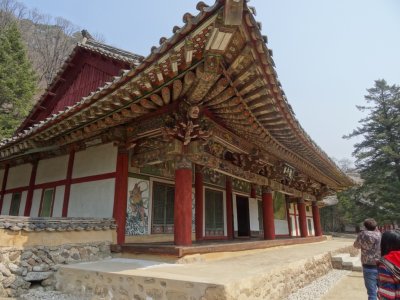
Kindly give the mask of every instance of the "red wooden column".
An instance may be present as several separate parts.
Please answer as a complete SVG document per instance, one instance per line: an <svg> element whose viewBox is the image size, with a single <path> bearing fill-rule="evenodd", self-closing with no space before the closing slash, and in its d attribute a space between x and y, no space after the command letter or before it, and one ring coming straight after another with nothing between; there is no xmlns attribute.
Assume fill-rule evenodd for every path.
<svg viewBox="0 0 400 300"><path fill-rule="evenodd" d="M36 161L32 163L32 167L30 179L27 196L26 203L24 211L24 216L30 216L31 212L32 203L34 190L35 183L37 170L38 161Z"/></svg>
<svg viewBox="0 0 400 300"><path fill-rule="evenodd" d="M290 207L291 203L289 198L287 196L285 200L286 208L286 212L288 224L289 234L289 236L292 236L292 223L290 213Z"/></svg>
<svg viewBox="0 0 400 300"><path fill-rule="evenodd" d="M299 216L299 221L300 233L301 237L306 237L308 236L307 229L306 213L306 209L304 199L298 199L297 201L297 205Z"/></svg>
<svg viewBox="0 0 400 300"><path fill-rule="evenodd" d="M263 187L262 193L263 211L263 217L264 239L266 240L271 240L275 239L274 215L274 213L272 191L270 188Z"/></svg>
<svg viewBox="0 0 400 300"><path fill-rule="evenodd" d="M204 190L202 166L196 165L195 168L195 230L196 240L200 240L203 239L203 212Z"/></svg>
<svg viewBox="0 0 400 300"><path fill-rule="evenodd" d="M256 198L257 196L257 186L255 184L251 184L250 197L252 198Z"/></svg>
<svg viewBox="0 0 400 300"><path fill-rule="evenodd" d="M72 177L73 165L74 164L75 150L71 150L69 157L67 170L66 181L65 187L63 204L62 213L62 217L67 217L69 204L70 193Z"/></svg>
<svg viewBox="0 0 400 300"><path fill-rule="evenodd" d="M0 215L2 210L3 205L3 201L6 188L7 181L8 177L9 168L9 164L6 164L5 166L3 178L1 191L0 194Z"/></svg>
<svg viewBox="0 0 400 300"><path fill-rule="evenodd" d="M113 216L116 221L117 225L117 243L122 245L125 241L125 228L126 220L127 200L128 178L128 162L129 160L128 155L128 151L124 149L119 149L117 156L117 161L115 183L114 206L113 212Z"/></svg>
<svg viewBox="0 0 400 300"><path fill-rule="evenodd" d="M320 217L319 208L317 204L317 201L313 201L312 204L313 221L314 225L315 236L322 236L322 230L320 221Z"/></svg>
<svg viewBox="0 0 400 300"><path fill-rule="evenodd" d="M180 246L190 246L192 243L191 235L192 231L192 164L186 158L182 157L179 161L176 162L175 177L175 188L174 211L174 244Z"/></svg>
<svg viewBox="0 0 400 300"><path fill-rule="evenodd" d="M226 201L227 221L227 237L230 241L234 238L234 234L233 215L233 193L232 182L232 178L228 176L226 176Z"/></svg>

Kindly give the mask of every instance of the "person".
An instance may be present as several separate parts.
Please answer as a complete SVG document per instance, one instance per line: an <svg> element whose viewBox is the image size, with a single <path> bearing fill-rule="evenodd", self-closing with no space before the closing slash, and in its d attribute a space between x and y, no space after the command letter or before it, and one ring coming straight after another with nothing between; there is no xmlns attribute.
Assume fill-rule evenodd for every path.
<svg viewBox="0 0 400 300"><path fill-rule="evenodd" d="M381 252L380 250L381 234L377 229L377 223L373 218L365 219L364 224L365 230L361 231L358 235L354 243L355 248L361 249L361 259L363 270L364 283L367 290L368 300L377 300L377 261L379 260Z"/></svg>
<svg viewBox="0 0 400 300"><path fill-rule="evenodd" d="M378 270L378 295L379 299L384 300L400 300L400 229L393 230L387 231L382 234L381 245L381 252L382 258L377 262Z"/></svg>

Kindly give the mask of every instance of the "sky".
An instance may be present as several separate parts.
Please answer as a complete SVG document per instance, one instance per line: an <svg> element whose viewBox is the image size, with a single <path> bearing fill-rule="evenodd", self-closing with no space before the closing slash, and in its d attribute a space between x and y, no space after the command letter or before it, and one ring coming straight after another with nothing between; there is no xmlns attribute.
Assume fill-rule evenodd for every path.
<svg viewBox="0 0 400 300"><path fill-rule="evenodd" d="M371 89L376 79L384 79L390 84L400 84L400 0L251 0L247 4L256 8L256 20L262 23L262 34L268 36L268 48L272 50L278 76L289 102L292 106L299 122L312 139L332 158L340 159L347 158L352 160L353 144L361 139L344 140L342 136L349 133L359 125L359 120L366 115L356 110L356 105L363 105L367 87ZM91 33L100 33L105 39L106 43L145 56L149 55L151 46L158 45L160 37L171 37L173 25L183 26L182 15L187 12L197 15L196 5L198 1L188 0L61 0L21 0L29 9L36 8L41 12L55 17L59 15ZM207 4L212 5L214 0L204 0Z"/></svg>

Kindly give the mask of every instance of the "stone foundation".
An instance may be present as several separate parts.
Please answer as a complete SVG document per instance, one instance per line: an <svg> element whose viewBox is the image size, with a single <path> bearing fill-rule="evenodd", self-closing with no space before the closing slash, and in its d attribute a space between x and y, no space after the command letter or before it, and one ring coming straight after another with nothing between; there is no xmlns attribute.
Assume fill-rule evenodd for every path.
<svg viewBox="0 0 400 300"><path fill-rule="evenodd" d="M77 218L37 218L0 216L0 297L8 296L15 297L27 292L31 285L40 285L48 290L54 288L55 284L54 274L58 269L60 265L99 260L110 257L110 244L115 241L115 224L113 219Z"/></svg>
<svg viewBox="0 0 400 300"><path fill-rule="evenodd" d="M212 299L229 300L243 300L247 299L262 300L266 299L273 300L280 300L308 284L332 270L331 251L306 259L302 259L295 262L282 264L273 268L267 268L263 271L259 271L250 276L243 277L239 280L234 280L224 283L220 280L214 283L207 278L200 279L189 272L186 277L180 273L176 276L169 272L163 272L161 267L158 273L151 273L151 268L147 270L143 269L137 272L130 272L122 268L118 271L108 271L107 267L97 268L68 266L62 267L56 275L57 279L57 289L69 293L76 293L82 296L91 296L95 299L109 300L113 299L124 300L132 299L141 300L149 299L166 300L184 299L189 300L208 300ZM353 248L349 246L332 252L345 252L349 253Z"/></svg>
<svg viewBox="0 0 400 300"><path fill-rule="evenodd" d="M15 297L27 292L32 283L40 284L47 289L53 289L55 285L54 272L56 272L61 264L66 264L90 261L94 261L110 257L110 242L98 242L100 243L78 244L73 244L49 247L45 246L39 246L26 249L14 248L0 248L0 296L10 296Z"/></svg>

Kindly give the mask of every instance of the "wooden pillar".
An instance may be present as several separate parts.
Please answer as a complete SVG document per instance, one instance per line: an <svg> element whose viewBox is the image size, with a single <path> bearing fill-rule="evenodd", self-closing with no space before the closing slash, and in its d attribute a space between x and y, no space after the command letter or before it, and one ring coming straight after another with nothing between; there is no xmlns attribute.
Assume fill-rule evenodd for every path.
<svg viewBox="0 0 400 300"><path fill-rule="evenodd" d="M31 212L33 197L35 183L37 170L38 161L36 161L32 163L32 167L29 184L27 196L26 203L24 211L24 216L30 216Z"/></svg>
<svg viewBox="0 0 400 300"><path fill-rule="evenodd" d="M192 165L186 158L182 158L176 162L175 179L175 188L174 211L174 241L175 245L182 246L190 246L192 243L191 237L192 227Z"/></svg>
<svg viewBox="0 0 400 300"><path fill-rule="evenodd" d="M308 236L307 229L306 210L304 199L298 199L297 201L297 205L299 216L299 221L300 233L301 237L306 237Z"/></svg>
<svg viewBox="0 0 400 300"><path fill-rule="evenodd" d="M67 170L66 181L64 193L63 207L62 210L62 217L67 217L68 213L69 202L71 185L72 178L73 164L74 164L75 150L72 150L69 155L68 165Z"/></svg>
<svg viewBox="0 0 400 300"><path fill-rule="evenodd" d="M128 151L124 149L118 149L117 160L115 183L114 203L113 216L116 221L117 225L117 243L122 245L125 241L125 230L126 220L127 200L128 178L128 163L129 159L128 155Z"/></svg>
<svg viewBox="0 0 400 300"><path fill-rule="evenodd" d="M320 220L320 215L319 208L317 204L317 201L313 201L312 204L313 221L314 225L315 236L322 236L322 230Z"/></svg>
<svg viewBox="0 0 400 300"><path fill-rule="evenodd" d="M195 169L195 228L196 240L200 240L203 239L203 213L204 191L203 176L202 167L196 164Z"/></svg>
<svg viewBox="0 0 400 300"><path fill-rule="evenodd" d="M0 215L2 210L3 205L3 201L6 188L7 181L8 177L9 168L9 164L6 164L5 166L3 178L1 189L0 196Z"/></svg>
<svg viewBox="0 0 400 300"><path fill-rule="evenodd" d="M233 215L233 193L232 182L232 178L228 176L226 176L226 201L227 221L227 237L230 241L234 238L234 234Z"/></svg>
<svg viewBox="0 0 400 300"><path fill-rule="evenodd" d="M251 184L250 197L252 198L256 198L257 196L257 191L256 193L257 189L257 186L255 184Z"/></svg>
<svg viewBox="0 0 400 300"><path fill-rule="evenodd" d="M286 212L288 224L289 234L289 236L292 236L292 222L290 214L290 207L291 203L289 198L285 196Z"/></svg>
<svg viewBox="0 0 400 300"><path fill-rule="evenodd" d="M267 240L271 240L275 239L274 215L273 200L272 194L272 190L268 188L264 187L263 188L262 192L263 212L263 219L264 235L264 239Z"/></svg>

